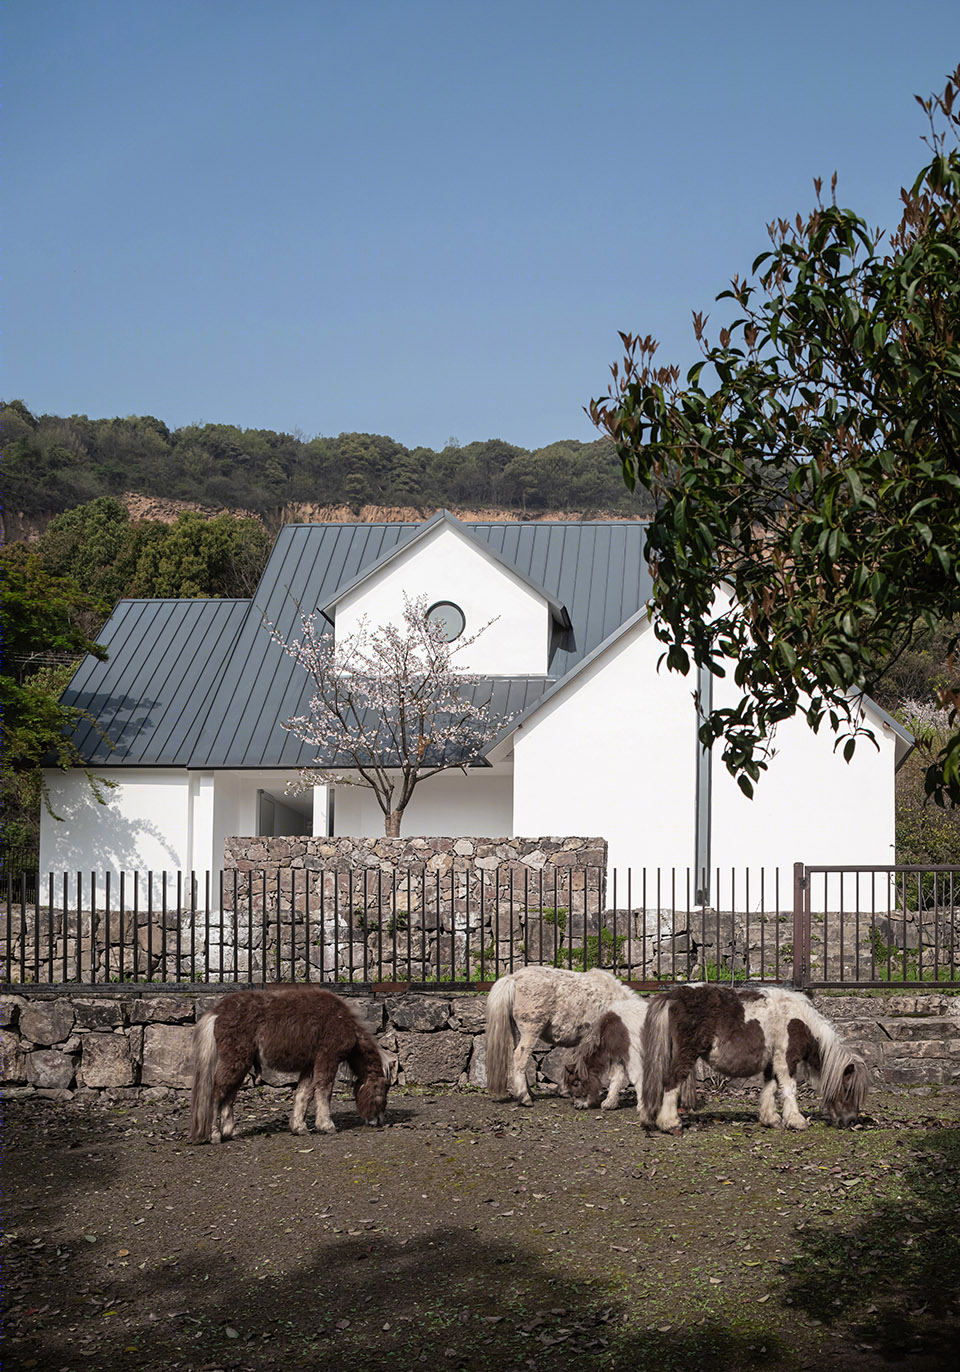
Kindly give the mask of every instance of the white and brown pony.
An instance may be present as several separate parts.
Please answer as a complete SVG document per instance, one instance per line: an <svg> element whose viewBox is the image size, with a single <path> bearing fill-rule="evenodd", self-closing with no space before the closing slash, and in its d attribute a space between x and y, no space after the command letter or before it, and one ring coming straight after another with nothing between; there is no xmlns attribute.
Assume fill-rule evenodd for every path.
<svg viewBox="0 0 960 1372"><path fill-rule="evenodd" d="M621 1091L629 1084L636 1090L638 1111L641 1107L643 1074L641 1035L647 1006L640 997L632 994L630 998L615 1001L569 1055L564 1067L564 1085L576 1108L600 1108L606 1110L618 1108Z"/></svg>
<svg viewBox="0 0 960 1372"><path fill-rule="evenodd" d="M527 1079L527 1065L537 1041L568 1047L578 1045L612 1004L630 999L638 1008L632 1022L639 1046L639 1030L645 1006L616 976L597 968L584 973L547 966L527 966L499 978L488 995L486 1007L486 1082L489 1093L499 1099L515 1097L522 1106L533 1103Z"/></svg>
<svg viewBox="0 0 960 1372"><path fill-rule="evenodd" d="M803 1130L808 1124L797 1105L796 1091L799 1072L820 1089L822 1107L828 1122L841 1127L855 1123L863 1107L868 1087L868 1072L862 1059L843 1045L831 1023L818 1013L802 993L776 987L724 987L714 985L676 986L649 999L642 1037L644 1064L643 1123L669 1133L680 1129L677 1102L680 1084L700 1060L727 1077L764 1076L758 1113L762 1124ZM779 1087L783 1116L777 1108L776 1091Z"/></svg>
<svg viewBox="0 0 960 1372"><path fill-rule="evenodd" d="M218 1143L234 1135L234 1099L248 1071L258 1076L262 1067L300 1073L289 1126L294 1134L305 1134L307 1109L311 1093L315 1101L317 1130L326 1134L337 1131L330 1115L330 1100L340 1062L344 1062L354 1075L354 1093L357 1111L367 1124L381 1126L386 1119L387 1081L379 1047L347 1004L336 995L320 987L283 986L261 991L240 991L227 996L198 1022L194 1032L194 1071L189 1141Z"/></svg>
<svg viewBox="0 0 960 1372"><path fill-rule="evenodd" d="M629 1083L636 1091L638 1112L642 1109L643 1062L642 1053L642 1030L648 1004L641 997L631 995L629 999L613 1003L579 1045L570 1052L564 1070L564 1085L576 1108L617 1108L620 1093ZM697 1106L696 1073L691 1072L680 1085L680 1105L688 1110Z"/></svg>

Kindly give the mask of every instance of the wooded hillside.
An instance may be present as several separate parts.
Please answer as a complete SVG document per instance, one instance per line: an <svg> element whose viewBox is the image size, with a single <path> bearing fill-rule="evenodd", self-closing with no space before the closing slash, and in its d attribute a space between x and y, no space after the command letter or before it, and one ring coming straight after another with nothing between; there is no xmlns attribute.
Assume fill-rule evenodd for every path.
<svg viewBox="0 0 960 1372"><path fill-rule="evenodd" d="M300 436L217 424L193 425L174 430L153 416L100 419L33 414L16 399L0 409L0 449L3 458L5 519L8 535L17 533L14 514L42 523L52 515L103 496L117 497L129 492L257 513L279 523L280 510L302 504L348 507L356 516L363 505L413 508L496 507L509 513L571 511L584 518L598 511L637 515L645 511L642 497L626 492L614 446L608 438L589 443L566 439L531 452L498 439L459 445L454 439L440 452L424 447L409 449L386 436L352 433L306 440Z"/></svg>

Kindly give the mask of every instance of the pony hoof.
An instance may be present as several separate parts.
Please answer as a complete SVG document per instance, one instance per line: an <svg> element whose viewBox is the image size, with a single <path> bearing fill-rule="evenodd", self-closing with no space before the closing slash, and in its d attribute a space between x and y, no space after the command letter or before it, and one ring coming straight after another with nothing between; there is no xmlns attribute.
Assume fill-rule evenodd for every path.
<svg viewBox="0 0 960 1372"><path fill-rule="evenodd" d="M317 1126L316 1132L328 1135L337 1133L336 1126L332 1123Z"/></svg>
<svg viewBox="0 0 960 1372"><path fill-rule="evenodd" d="M784 1127L789 1129L799 1131L809 1128L809 1122L803 1118L799 1118L794 1120L784 1121Z"/></svg>

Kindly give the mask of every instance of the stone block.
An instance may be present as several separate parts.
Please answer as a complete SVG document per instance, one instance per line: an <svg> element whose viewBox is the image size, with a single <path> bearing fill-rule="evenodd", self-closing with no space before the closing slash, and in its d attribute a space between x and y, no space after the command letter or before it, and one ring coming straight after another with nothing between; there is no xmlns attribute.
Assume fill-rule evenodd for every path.
<svg viewBox="0 0 960 1372"><path fill-rule="evenodd" d="M23 1006L18 1020L21 1037L38 1046L50 1046L65 1041L74 1028L75 1014L72 1004L66 999L38 1001Z"/></svg>
<svg viewBox="0 0 960 1372"><path fill-rule="evenodd" d="M469 1037L454 1031L447 1031L432 1033L408 1033L400 1036L400 1066L407 1084L419 1084L426 1085L457 1082L466 1068L473 1043Z"/></svg>
<svg viewBox="0 0 960 1372"><path fill-rule="evenodd" d="M95 1088L129 1086L135 1084L135 1071L128 1040L123 1033L90 1033L83 1036L79 1080L82 1085Z"/></svg>
<svg viewBox="0 0 960 1372"><path fill-rule="evenodd" d="M77 1030L105 1030L123 1026L123 1007L121 1002L117 1000L89 1002L79 1001L75 1006Z"/></svg>
<svg viewBox="0 0 960 1372"><path fill-rule="evenodd" d="M486 1089L485 1050L485 1035L481 1034L474 1037L469 1061L468 1078L469 1084L481 1089Z"/></svg>
<svg viewBox="0 0 960 1372"><path fill-rule="evenodd" d="M0 1080L5 1084L23 1083L26 1079L25 1070L25 1056L18 1035L8 1030L0 1030Z"/></svg>
<svg viewBox="0 0 960 1372"><path fill-rule="evenodd" d="M386 1006L388 1019L399 1029L421 1032L444 1029L447 1024L450 1012L450 1003L449 999L416 994L412 994L396 999L388 998Z"/></svg>
<svg viewBox="0 0 960 1372"><path fill-rule="evenodd" d="M145 1086L164 1086L190 1088L193 1080L192 1049L192 1026L173 1024L148 1023L144 1030L142 1056L141 1083Z"/></svg>
<svg viewBox="0 0 960 1372"><path fill-rule="evenodd" d="M486 994L465 994L452 996L449 1003L451 1020L455 1020L457 1027L464 1031L474 1033L483 1033L485 1026Z"/></svg>
<svg viewBox="0 0 960 1372"><path fill-rule="evenodd" d="M72 1054L65 1054L54 1048L42 1048L25 1054L25 1075L27 1083L39 1089L68 1089L73 1085L76 1073L76 1056Z"/></svg>
<svg viewBox="0 0 960 1372"><path fill-rule="evenodd" d="M7 1028L13 1028L18 1022L21 1011L26 1003L21 997L14 995L6 995L0 998L0 1026Z"/></svg>
<svg viewBox="0 0 960 1372"><path fill-rule="evenodd" d="M344 1001L363 1026L372 1036L377 1037L381 1032L384 1026L384 1013L383 1006L379 999L371 996L363 997L343 997Z"/></svg>
<svg viewBox="0 0 960 1372"><path fill-rule="evenodd" d="M180 996L160 995L153 997L139 998L133 1002L130 1012L130 1023L160 1023L165 1022L180 1023L194 1020L194 1003L192 999Z"/></svg>

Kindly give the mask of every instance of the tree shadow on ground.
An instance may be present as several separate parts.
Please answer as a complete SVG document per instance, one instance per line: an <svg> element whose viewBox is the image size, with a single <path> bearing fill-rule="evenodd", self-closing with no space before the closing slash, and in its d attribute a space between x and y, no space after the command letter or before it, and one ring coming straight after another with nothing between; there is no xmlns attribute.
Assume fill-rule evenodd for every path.
<svg viewBox="0 0 960 1372"><path fill-rule="evenodd" d="M675 1324L639 1331L626 1325L622 1299L612 1299L601 1274L572 1284L522 1245L488 1242L461 1228L436 1229L407 1244L372 1233L319 1246L294 1272L262 1277L239 1276L229 1259L219 1262L200 1252L149 1272L134 1271L113 1282L109 1316L102 1310L43 1329L7 1355L6 1369L72 1366L79 1348L87 1369L271 1369L339 1366L396 1372L421 1365L505 1372L544 1365L559 1372L605 1366L656 1367L664 1372L700 1372L705 1365L755 1369L775 1366L782 1350L767 1328L732 1329L720 1321ZM124 1319L125 1308L142 1312L135 1321Z"/></svg>
<svg viewBox="0 0 960 1372"><path fill-rule="evenodd" d="M897 1197L878 1201L867 1219L845 1231L841 1223L818 1226L799 1233L799 1251L789 1270L784 1298L827 1325L854 1316L855 1335L887 1359L902 1359L908 1352L935 1349L944 1341L945 1366L953 1366L956 1358L956 1319L960 1311L960 1129L948 1128L927 1132L922 1147L901 1174ZM948 1332L941 1323L952 1310L953 1322Z"/></svg>

